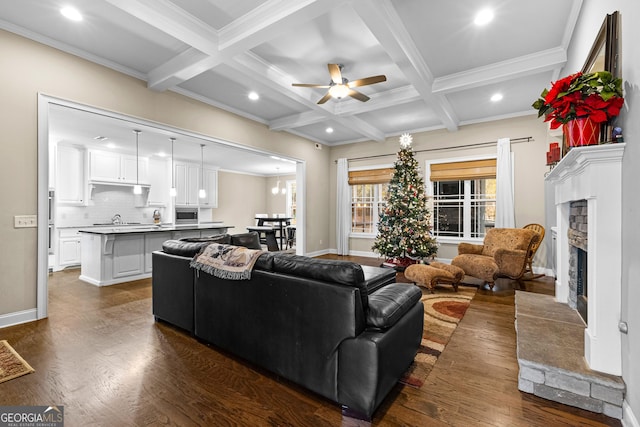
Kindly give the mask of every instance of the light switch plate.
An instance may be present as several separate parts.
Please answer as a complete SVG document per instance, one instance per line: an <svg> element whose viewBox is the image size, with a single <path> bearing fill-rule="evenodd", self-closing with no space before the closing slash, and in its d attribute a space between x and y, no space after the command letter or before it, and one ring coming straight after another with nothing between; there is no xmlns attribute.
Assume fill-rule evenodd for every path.
<svg viewBox="0 0 640 427"><path fill-rule="evenodd" d="M14 228L33 228L37 227L37 215L15 215L14 218Z"/></svg>

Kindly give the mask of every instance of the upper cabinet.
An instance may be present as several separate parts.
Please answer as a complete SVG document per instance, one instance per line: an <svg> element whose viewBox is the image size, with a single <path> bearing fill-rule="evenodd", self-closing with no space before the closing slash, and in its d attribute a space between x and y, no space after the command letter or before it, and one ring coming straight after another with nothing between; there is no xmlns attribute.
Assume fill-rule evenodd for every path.
<svg viewBox="0 0 640 427"><path fill-rule="evenodd" d="M213 208L217 207L217 169L205 165L202 174L199 164L194 163L176 162L174 167L175 171L175 181L176 189L175 206L183 206ZM206 192L206 196L203 200L199 198L199 188L204 188ZM201 184L201 180L204 180L204 184Z"/></svg>
<svg viewBox="0 0 640 427"><path fill-rule="evenodd" d="M150 186L148 194L148 206L152 206L163 207L169 205L169 191L171 184L170 165L167 160L161 159L149 158L149 182Z"/></svg>
<svg viewBox="0 0 640 427"><path fill-rule="evenodd" d="M85 174L85 149L71 145L58 144L56 151L56 182L55 186L56 190L56 202L62 205L77 206L83 206L87 204L87 188Z"/></svg>
<svg viewBox="0 0 640 427"><path fill-rule="evenodd" d="M205 165L203 176L204 182L204 188L206 192L206 197L200 200L200 206L206 208L218 208L218 170L210 168Z"/></svg>
<svg viewBox="0 0 640 427"><path fill-rule="evenodd" d="M149 184L149 159L144 157L138 159L135 155L121 154L111 152L92 150L89 153L89 180L95 182L104 182L126 184Z"/></svg>

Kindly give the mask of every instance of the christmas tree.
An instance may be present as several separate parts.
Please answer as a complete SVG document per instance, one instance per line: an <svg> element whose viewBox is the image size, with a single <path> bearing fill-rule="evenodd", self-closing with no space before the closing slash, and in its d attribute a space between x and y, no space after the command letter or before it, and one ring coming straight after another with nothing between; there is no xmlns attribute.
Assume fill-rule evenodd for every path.
<svg viewBox="0 0 640 427"><path fill-rule="evenodd" d="M419 259L426 258L436 254L438 247L436 240L431 236L430 213L427 207L424 182L419 173L419 167L411 147L412 137L408 134L403 134L400 138L401 149L398 153L398 157L394 165L394 174L388 186L388 194L386 207L380 215L378 226L378 233L372 249L387 258L385 262L401 267L414 263Z"/></svg>

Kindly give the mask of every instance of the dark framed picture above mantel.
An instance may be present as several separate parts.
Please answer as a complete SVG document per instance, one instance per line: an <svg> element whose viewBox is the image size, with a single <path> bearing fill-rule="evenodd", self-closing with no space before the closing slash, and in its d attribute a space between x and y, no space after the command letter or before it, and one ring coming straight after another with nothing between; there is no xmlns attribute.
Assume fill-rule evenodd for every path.
<svg viewBox="0 0 640 427"><path fill-rule="evenodd" d="M620 66L620 42L619 38L620 18L620 12L616 11L611 14L606 15L596 38L581 71L587 73L598 71L609 71L614 77L621 77ZM612 138L612 126L610 121L601 125L600 134L600 143L610 142Z"/></svg>

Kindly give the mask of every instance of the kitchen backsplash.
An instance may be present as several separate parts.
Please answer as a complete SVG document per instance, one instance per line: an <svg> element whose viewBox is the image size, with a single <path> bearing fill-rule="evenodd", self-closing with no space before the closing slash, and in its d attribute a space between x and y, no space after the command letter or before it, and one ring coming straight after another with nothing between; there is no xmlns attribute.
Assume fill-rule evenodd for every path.
<svg viewBox="0 0 640 427"><path fill-rule="evenodd" d="M57 227L65 227L86 226L98 223L109 223L115 214L120 214L123 222L153 223L153 210L159 209L163 222L169 219L165 212L166 208L146 207L135 207L140 204L139 198L144 197L133 195L132 187L98 186L93 191L93 196L88 206L56 206L55 223Z"/></svg>

